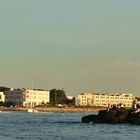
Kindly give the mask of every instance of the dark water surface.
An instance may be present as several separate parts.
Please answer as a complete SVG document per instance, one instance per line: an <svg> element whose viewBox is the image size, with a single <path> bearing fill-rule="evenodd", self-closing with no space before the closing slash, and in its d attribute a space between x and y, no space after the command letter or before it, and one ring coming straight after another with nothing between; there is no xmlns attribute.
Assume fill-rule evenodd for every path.
<svg viewBox="0 0 140 140"><path fill-rule="evenodd" d="M19 112L14 111L12 112L1 112L0 115L0 140L132 140L139 140L140 138L140 125L120 124L113 125L111 124L85 124L81 123L81 117L93 113L84 113L86 112L80 113L73 113L63 112L59 113L51 112L45 113L41 112L37 113Z"/></svg>

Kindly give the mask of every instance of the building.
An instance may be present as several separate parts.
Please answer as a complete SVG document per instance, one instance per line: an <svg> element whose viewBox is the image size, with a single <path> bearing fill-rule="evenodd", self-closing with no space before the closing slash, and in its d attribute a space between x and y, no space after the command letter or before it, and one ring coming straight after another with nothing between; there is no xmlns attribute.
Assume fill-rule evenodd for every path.
<svg viewBox="0 0 140 140"><path fill-rule="evenodd" d="M4 92L0 92L0 102L5 102L5 97Z"/></svg>
<svg viewBox="0 0 140 140"><path fill-rule="evenodd" d="M13 103L15 105L22 106L23 104L23 99L24 95L23 97L23 91L20 89L12 89L4 92L5 98L5 102L8 103Z"/></svg>
<svg viewBox="0 0 140 140"><path fill-rule="evenodd" d="M135 97L134 98L133 94L129 93L107 93L103 94L91 93L83 93L79 95L78 96L76 99L76 105L79 106L91 106L106 107L110 104L111 105L116 105L120 103L121 103L126 107L131 107L132 105L132 103Z"/></svg>
<svg viewBox="0 0 140 140"><path fill-rule="evenodd" d="M136 104L140 105L140 97L135 97L135 100Z"/></svg>
<svg viewBox="0 0 140 140"><path fill-rule="evenodd" d="M27 89L23 90L23 95L24 97L23 102L23 106L32 106L33 107L39 105L50 103L50 91L42 90L27 90L29 89L25 90Z"/></svg>
<svg viewBox="0 0 140 140"><path fill-rule="evenodd" d="M13 103L14 105L21 106L26 106L30 107L31 106L35 106L43 104L50 103L50 91L40 90L36 90L20 89L12 89L8 91L5 91L4 93L5 97L5 101L4 102L8 103L6 102ZM1 97L2 99L2 96L0 93Z"/></svg>
<svg viewBox="0 0 140 140"><path fill-rule="evenodd" d="M66 96L67 99L72 100L73 100L74 97L72 96Z"/></svg>

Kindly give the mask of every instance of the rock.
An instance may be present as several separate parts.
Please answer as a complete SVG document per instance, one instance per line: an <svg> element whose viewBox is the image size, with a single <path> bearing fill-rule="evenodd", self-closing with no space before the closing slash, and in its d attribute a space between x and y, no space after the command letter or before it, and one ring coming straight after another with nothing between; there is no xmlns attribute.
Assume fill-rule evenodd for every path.
<svg viewBox="0 0 140 140"><path fill-rule="evenodd" d="M128 122L132 124L140 124L140 112L134 113L133 111L128 117Z"/></svg>
<svg viewBox="0 0 140 140"><path fill-rule="evenodd" d="M82 122L84 123L97 122L98 116L96 115L90 115L82 117Z"/></svg>
<svg viewBox="0 0 140 140"><path fill-rule="evenodd" d="M116 118L117 111L116 110L112 110L108 111L104 110L103 111L99 111L98 117L100 118L98 119L102 121L100 122L107 123L116 123L117 119Z"/></svg>
<svg viewBox="0 0 140 140"><path fill-rule="evenodd" d="M118 110L116 109L112 109L108 111L107 110L103 110L99 111L98 115L90 115L82 117L82 122L85 123L91 123L89 122L98 123L110 123L115 124L124 123L139 124L140 124L140 112L136 113L134 112L130 109L123 109L123 108Z"/></svg>

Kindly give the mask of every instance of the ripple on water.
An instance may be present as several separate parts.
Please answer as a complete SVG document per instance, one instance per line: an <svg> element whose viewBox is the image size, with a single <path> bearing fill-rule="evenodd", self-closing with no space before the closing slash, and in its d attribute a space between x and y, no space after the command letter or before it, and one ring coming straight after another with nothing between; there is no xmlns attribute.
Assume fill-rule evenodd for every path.
<svg viewBox="0 0 140 140"><path fill-rule="evenodd" d="M4 113L0 114L0 140L14 140L18 139L33 140L82 140L106 140L110 139L111 140L125 140L132 139L136 140L139 139L140 135L139 131L140 127L140 126L124 124L117 125L105 124L89 124L81 123L81 117L90 114L85 112L79 113L65 113L61 112L55 113L39 113L17 112L11 112L9 113Z"/></svg>

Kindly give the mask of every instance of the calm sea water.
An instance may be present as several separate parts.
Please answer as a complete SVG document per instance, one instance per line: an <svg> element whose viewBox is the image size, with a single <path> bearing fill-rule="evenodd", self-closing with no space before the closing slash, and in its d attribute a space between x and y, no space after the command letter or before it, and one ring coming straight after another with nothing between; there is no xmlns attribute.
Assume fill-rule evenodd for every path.
<svg viewBox="0 0 140 140"><path fill-rule="evenodd" d="M44 113L36 113L20 112L16 112L12 111L14 112L1 112L0 115L0 140L132 140L139 140L140 138L140 125L120 124L113 125L109 124L85 124L81 123L81 117L93 113L84 113L86 112L80 113L70 113L66 112L66 113L62 112L56 113L52 112Z"/></svg>

